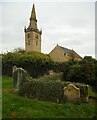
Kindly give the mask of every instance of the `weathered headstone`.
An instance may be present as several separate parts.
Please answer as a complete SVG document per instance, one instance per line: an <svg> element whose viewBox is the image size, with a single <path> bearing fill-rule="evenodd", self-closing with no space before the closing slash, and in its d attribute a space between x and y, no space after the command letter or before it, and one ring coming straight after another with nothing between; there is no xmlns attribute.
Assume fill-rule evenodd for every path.
<svg viewBox="0 0 97 120"><path fill-rule="evenodd" d="M19 67L19 68L15 66L13 66L13 72L12 70L13 80L13 84L14 92L18 92L19 90L20 85L28 79L26 79L28 76L27 72L23 69Z"/></svg>
<svg viewBox="0 0 97 120"><path fill-rule="evenodd" d="M76 86L72 84L68 84L65 88L64 86L64 99L68 102L76 103L80 103L80 89L76 87Z"/></svg>

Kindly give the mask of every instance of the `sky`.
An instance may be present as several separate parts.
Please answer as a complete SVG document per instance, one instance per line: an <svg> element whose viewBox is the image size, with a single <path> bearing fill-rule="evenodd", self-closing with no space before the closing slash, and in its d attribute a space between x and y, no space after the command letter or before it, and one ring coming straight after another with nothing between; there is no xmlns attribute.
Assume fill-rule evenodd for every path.
<svg viewBox="0 0 97 120"><path fill-rule="evenodd" d="M36 14L37 20L38 28L43 30L42 31L42 52L45 53L50 53L50 52L57 44L66 48L72 49L78 53L81 57L88 56L96 57L95 56L95 0L84 0L84 3L83 0L77 0L77 2L72 0L68 0L68 2L64 0L57 1L53 0L53 3L49 0L45 1L41 0L40 1L36 0L37 1L29 0L20 0L16 2L16 0L2 0L4 1L0 3L0 18L2 18L0 21L0 53L7 51L11 51L16 48L25 48L25 39L24 26L28 27L29 23L29 20L31 13L33 2L35 5Z"/></svg>

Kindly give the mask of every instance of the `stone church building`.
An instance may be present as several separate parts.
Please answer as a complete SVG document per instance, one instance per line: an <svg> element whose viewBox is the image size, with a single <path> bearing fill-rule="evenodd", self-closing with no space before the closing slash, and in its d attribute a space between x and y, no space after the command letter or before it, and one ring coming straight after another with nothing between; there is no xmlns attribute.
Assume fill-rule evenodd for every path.
<svg viewBox="0 0 97 120"><path fill-rule="evenodd" d="M28 51L34 51L41 52L41 39L42 31L38 29L37 24L37 22L35 8L34 3L33 5L32 11L31 13L30 22L28 28L25 27L24 32L25 30L25 50ZM67 49L69 48L65 48L61 46L60 47L57 43L57 45L49 54L50 56L54 61L63 62L68 60L72 57L76 59L81 59L81 57L73 50Z"/></svg>

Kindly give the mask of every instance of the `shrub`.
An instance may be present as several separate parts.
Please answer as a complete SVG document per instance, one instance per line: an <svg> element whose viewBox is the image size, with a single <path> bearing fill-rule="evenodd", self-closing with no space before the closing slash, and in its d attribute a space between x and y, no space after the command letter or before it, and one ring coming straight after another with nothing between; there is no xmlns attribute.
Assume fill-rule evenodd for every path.
<svg viewBox="0 0 97 120"><path fill-rule="evenodd" d="M59 80L63 81L64 80L64 76L63 72L59 72L61 73L56 73L48 75L45 75L39 78L39 80L53 80L54 81Z"/></svg>
<svg viewBox="0 0 97 120"><path fill-rule="evenodd" d="M5 75L10 75L11 77L12 73L12 68L15 64L18 67L22 67L24 69L33 77L39 77L43 75L48 73L49 70L54 68L55 64L50 58L49 56L42 53L36 52L14 52L16 53L11 53L3 54L2 59L2 74Z"/></svg>
<svg viewBox="0 0 97 120"><path fill-rule="evenodd" d="M89 85L80 83L74 83L74 85L78 87L79 89L80 87L80 96L81 102L88 102L89 94Z"/></svg>
<svg viewBox="0 0 97 120"><path fill-rule="evenodd" d="M40 100L55 101L53 102L60 101L60 102L64 101L64 95L63 90L64 86L64 82L63 82L59 80L55 80L57 81L52 80L44 79L46 80L42 79L41 80L39 79L32 79L28 80L28 82L23 83L20 88L19 94L25 96L26 96L30 98L35 98Z"/></svg>
<svg viewBox="0 0 97 120"><path fill-rule="evenodd" d="M63 70L65 78L65 80L75 82L80 82L85 83L90 85L95 86L97 85L97 68L96 70L97 66L97 60L93 59L92 57L86 56L81 60L79 61L74 62L76 61L69 62L68 60L68 62L63 65L65 65Z"/></svg>
<svg viewBox="0 0 97 120"><path fill-rule="evenodd" d="M81 66L77 64L75 65L73 65L71 66L69 71L66 77L67 82L68 81L77 82L83 82L81 81L82 79L81 70Z"/></svg>

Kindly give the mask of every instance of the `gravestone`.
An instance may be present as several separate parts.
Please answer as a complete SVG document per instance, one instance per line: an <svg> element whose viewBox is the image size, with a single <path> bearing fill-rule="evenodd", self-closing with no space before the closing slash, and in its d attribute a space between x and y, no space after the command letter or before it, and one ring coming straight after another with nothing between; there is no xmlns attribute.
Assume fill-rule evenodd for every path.
<svg viewBox="0 0 97 120"><path fill-rule="evenodd" d="M28 75L28 73L23 69L19 67L19 68L15 66L13 66L13 72L12 70L13 80L13 84L14 92L18 92L19 90L20 85L24 83L22 82L26 82Z"/></svg>
<svg viewBox="0 0 97 120"><path fill-rule="evenodd" d="M63 88L64 90L64 99L68 102L76 103L80 103L80 89L76 87L76 86L72 84L68 84L67 86Z"/></svg>

